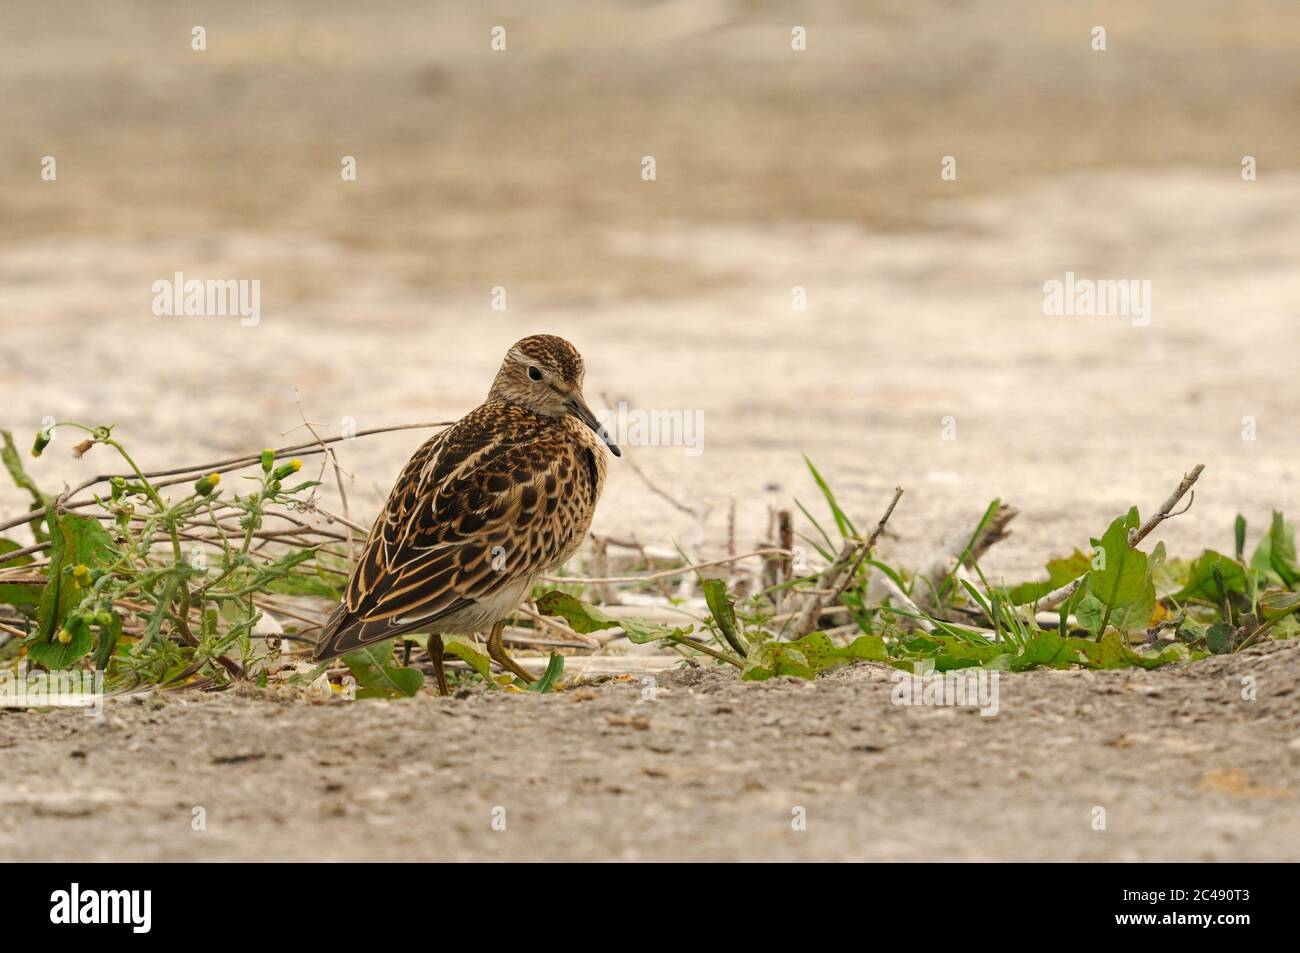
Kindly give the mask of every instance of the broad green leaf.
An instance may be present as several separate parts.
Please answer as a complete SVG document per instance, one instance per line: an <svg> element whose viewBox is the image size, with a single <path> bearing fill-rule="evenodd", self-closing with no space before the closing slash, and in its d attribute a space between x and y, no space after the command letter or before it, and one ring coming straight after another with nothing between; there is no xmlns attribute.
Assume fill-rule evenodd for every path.
<svg viewBox="0 0 1300 953"><path fill-rule="evenodd" d="M1163 649L1160 653L1153 655L1146 650L1136 649L1130 649L1130 657L1138 667L1150 669L1165 665L1195 660L1198 656L1182 644L1176 643ZM1202 652L1200 657L1205 656Z"/></svg>
<svg viewBox="0 0 1300 953"><path fill-rule="evenodd" d="M1093 546L1102 556L1102 567L1091 569L1088 578L1088 594L1079 603L1075 611L1080 623L1096 635L1107 623L1125 631L1143 626L1149 621L1155 605L1155 593L1147 555L1128 546L1128 531L1141 525L1137 511L1134 507L1126 515L1115 519L1100 540L1092 539Z"/></svg>
<svg viewBox="0 0 1300 953"><path fill-rule="evenodd" d="M768 641L756 646L747 659L742 678L746 680L763 680L782 675L813 679L817 673L839 665L859 660L890 661L881 636L864 634L845 647L835 645L829 637L821 632L813 632L793 642Z"/></svg>
<svg viewBox="0 0 1300 953"><path fill-rule="evenodd" d="M93 637L91 628L79 620L68 624L70 640L64 643L55 638L48 642L42 641L30 643L28 647L28 659L51 670L66 669L92 651L93 645Z"/></svg>
<svg viewBox="0 0 1300 953"><path fill-rule="evenodd" d="M693 627L681 628L626 619L614 619L569 594L559 590L552 590L541 597L537 602L538 611L543 615L563 618L575 632L586 634L605 629L621 627L630 641L640 644L667 638L685 638Z"/></svg>
<svg viewBox="0 0 1300 953"><path fill-rule="evenodd" d="M1079 662L1079 654L1077 648L1069 644L1068 640L1056 632L1045 630L1037 632L1026 642L1023 651L1011 658L1009 665L1011 671L1025 671L1042 666L1061 668Z"/></svg>
<svg viewBox="0 0 1300 953"><path fill-rule="evenodd" d="M1206 635L1206 645L1212 654L1226 654L1232 651L1233 644L1234 630L1229 624L1221 621L1216 621L1207 628Z"/></svg>
<svg viewBox="0 0 1300 953"><path fill-rule="evenodd" d="M6 538L0 538L0 555L14 552L25 547L18 542L14 540ZM6 560L2 565L7 569L30 564L34 561L34 557L30 555L25 555Z"/></svg>
<svg viewBox="0 0 1300 953"><path fill-rule="evenodd" d="M1124 631L1131 631L1145 627L1150 621L1155 609L1154 585L1148 597L1111 611L1107 626ZM1074 613L1080 625L1093 635L1097 635L1103 619L1106 615L1106 607L1089 589L1081 589L1082 594L1075 607Z"/></svg>
<svg viewBox="0 0 1300 953"><path fill-rule="evenodd" d="M344 655L342 659L352 673L358 683L357 698L379 698L412 697L418 692L423 682L423 674L416 668L397 667L390 665L394 644L391 639Z"/></svg>
<svg viewBox="0 0 1300 953"><path fill-rule="evenodd" d="M1180 602L1196 600L1219 606L1225 593L1221 592L1213 570L1218 566L1228 592L1245 593L1247 584L1245 570L1235 560L1211 550L1207 550L1191 564L1186 583L1173 597Z"/></svg>
<svg viewBox="0 0 1300 953"><path fill-rule="evenodd" d="M51 530L50 562L46 584L37 607L37 630L27 645L29 660L52 669L66 668L91 651L93 643L90 626L69 623L68 617L80 604L86 592L65 569L81 565L92 569L106 567L117 557L110 538L97 519L73 514L57 514L51 504L46 511L47 524ZM66 625L72 637L68 643L58 642L57 633Z"/></svg>
<svg viewBox="0 0 1300 953"><path fill-rule="evenodd" d="M1103 669L1111 669L1129 666L1124 645L1119 633L1111 631L1099 641L1075 637L1070 637L1069 642L1092 666Z"/></svg>
<svg viewBox="0 0 1300 953"><path fill-rule="evenodd" d="M491 681L491 661L488 656L478 651L474 644L466 637L455 635L443 635L444 649L469 664L474 671L485 679Z"/></svg>
<svg viewBox="0 0 1300 953"><path fill-rule="evenodd" d="M1272 621L1276 619L1281 619L1300 609L1300 592L1293 592L1274 590L1269 590L1261 595L1258 604L1260 613L1265 621Z"/></svg>
<svg viewBox="0 0 1300 953"><path fill-rule="evenodd" d="M1130 648L1123 634L1115 631L1108 631L1099 642L1073 637L1067 640L1091 666L1103 669L1138 667L1149 669L1194 658L1195 654L1189 654L1186 646L1177 645L1166 648L1156 656Z"/></svg>
<svg viewBox="0 0 1300 953"><path fill-rule="evenodd" d="M36 584L8 584L0 583L0 603L15 606L33 606L38 604L43 586ZM23 566L34 562L33 558L29 555L14 558L0 563L0 567L7 568ZM13 552L23 548L18 542L5 538L0 538L0 555Z"/></svg>

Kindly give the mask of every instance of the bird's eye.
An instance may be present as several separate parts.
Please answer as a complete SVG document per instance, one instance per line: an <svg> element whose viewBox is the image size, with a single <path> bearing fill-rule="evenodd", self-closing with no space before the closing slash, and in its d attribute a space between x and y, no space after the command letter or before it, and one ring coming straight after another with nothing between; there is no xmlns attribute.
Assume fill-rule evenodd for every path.
<svg viewBox="0 0 1300 953"><path fill-rule="evenodd" d="M530 366L528 369L528 375L531 380L539 382L542 381L543 377L542 373L538 367L534 366Z"/></svg>

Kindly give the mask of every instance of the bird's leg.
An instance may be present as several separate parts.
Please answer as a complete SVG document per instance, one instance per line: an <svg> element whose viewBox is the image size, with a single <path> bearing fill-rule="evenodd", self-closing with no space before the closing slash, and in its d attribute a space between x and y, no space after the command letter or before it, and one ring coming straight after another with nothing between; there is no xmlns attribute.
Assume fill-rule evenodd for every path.
<svg viewBox="0 0 1300 953"><path fill-rule="evenodd" d="M503 643L503 632L506 620L501 620L494 625L488 641L488 654L492 659L528 684L535 682L536 678L524 669L506 653Z"/></svg>
<svg viewBox="0 0 1300 953"><path fill-rule="evenodd" d="M439 634L429 634L427 650L432 662L438 685L439 693L443 696L448 696L450 693L444 666L444 642Z"/></svg>

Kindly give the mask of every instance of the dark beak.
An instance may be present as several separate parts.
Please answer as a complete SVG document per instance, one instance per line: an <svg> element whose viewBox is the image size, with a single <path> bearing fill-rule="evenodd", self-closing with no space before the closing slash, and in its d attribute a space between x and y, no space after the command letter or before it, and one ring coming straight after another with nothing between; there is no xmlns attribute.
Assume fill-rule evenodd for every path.
<svg viewBox="0 0 1300 953"><path fill-rule="evenodd" d="M616 457L621 457L621 451L606 432L580 394L576 393L569 397L567 404L569 412L591 429L606 445Z"/></svg>

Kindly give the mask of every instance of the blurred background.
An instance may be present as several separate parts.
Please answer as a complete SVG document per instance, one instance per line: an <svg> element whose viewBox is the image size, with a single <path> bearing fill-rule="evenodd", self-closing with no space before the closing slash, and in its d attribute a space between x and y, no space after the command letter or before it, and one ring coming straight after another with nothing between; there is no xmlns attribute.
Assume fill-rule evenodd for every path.
<svg viewBox="0 0 1300 953"><path fill-rule="evenodd" d="M6 0L0 11L0 423L26 447L45 416L113 424L145 468L180 465L304 439L296 399L322 432L456 418L481 400L508 345L539 330L568 336L586 356L589 399L704 413L704 453L692 457L681 447L630 447L632 460L668 495L703 512L706 543L721 546L733 498L741 547L766 536L769 508L797 497L822 512L800 454L810 455L861 523L874 522L896 484L906 488L889 545L904 563L921 561L942 534L999 496L1023 510L989 568L1014 578L1086 539L1132 503L1151 511L1195 462L1207 463L1192 513L1161 528L1174 551L1231 546L1231 518L1239 509L1259 528L1273 507L1298 511L1297 324L1300 319L1300 5L1291 0L1092 2L1018 0L518 2L262 3ZM695 522L616 460L595 529L658 543L691 537ZM1152 323L1141 328L1120 317L1045 317L1042 284L1069 271L1085 277L1152 281ZM260 280L262 320L154 315L152 283L181 271L187 278ZM354 515L368 520L422 435L409 431L347 443ZM69 433L28 469L47 490L117 465L102 455L73 460ZM24 508L24 495L3 485L0 514ZM1242 180L1242 156L1256 158L1258 181ZM341 178L342 157L356 157L356 181ZM655 157L656 180L642 180L642 156ZM793 27L806 28L806 51L791 49ZM956 180L940 178L943 156L956 159ZM41 178L43 156L56 158L57 179ZM1106 51L1093 51L1093 27L1106 27ZM493 27L505 27L506 51L491 49ZM506 311L491 309L495 286L506 289ZM807 310L791 307L794 287L806 288ZM193 27L203 27L207 49L192 50Z"/></svg>

